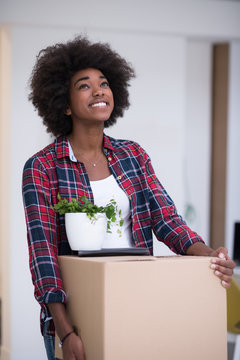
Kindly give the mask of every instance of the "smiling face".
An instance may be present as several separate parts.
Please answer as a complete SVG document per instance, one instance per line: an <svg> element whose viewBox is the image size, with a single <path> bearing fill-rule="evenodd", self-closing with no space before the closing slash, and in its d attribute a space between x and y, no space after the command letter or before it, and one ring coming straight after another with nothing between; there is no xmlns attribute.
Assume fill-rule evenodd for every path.
<svg viewBox="0 0 240 360"><path fill-rule="evenodd" d="M71 80L70 91L70 104L65 113L72 116L73 125L77 122L81 122L88 125L96 123L102 123L109 119L114 107L113 94L106 78L101 71L93 68L90 68L81 70L74 74Z"/></svg>

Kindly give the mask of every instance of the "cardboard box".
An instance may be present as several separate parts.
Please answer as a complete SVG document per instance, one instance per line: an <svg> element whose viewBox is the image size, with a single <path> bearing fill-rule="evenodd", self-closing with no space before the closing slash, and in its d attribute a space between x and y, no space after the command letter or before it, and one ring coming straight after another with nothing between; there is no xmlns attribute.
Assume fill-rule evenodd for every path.
<svg viewBox="0 0 240 360"><path fill-rule="evenodd" d="M79 330L85 347L87 360L183 360L227 360L226 300L226 292L210 268L210 258L185 256L163 257L136 256L132 257L82 258L67 256L59 256L59 262L68 299L67 311L72 322ZM58 346L60 340L56 339L56 356L62 358L62 353Z"/></svg>

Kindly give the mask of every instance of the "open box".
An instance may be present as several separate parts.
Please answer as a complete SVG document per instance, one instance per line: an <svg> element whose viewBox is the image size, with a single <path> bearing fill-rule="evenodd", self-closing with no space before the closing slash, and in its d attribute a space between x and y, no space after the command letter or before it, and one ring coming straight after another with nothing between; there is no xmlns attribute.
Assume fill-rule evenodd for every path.
<svg viewBox="0 0 240 360"><path fill-rule="evenodd" d="M226 292L210 268L210 258L206 257L177 256L165 257L139 256L83 258L68 256L60 256L58 259L68 300L67 305L67 310L71 323L76 326L84 343L87 360L175 360L179 359L190 360L227 360L226 299ZM59 340L56 336L55 357L62 358L61 350L58 346Z"/></svg>

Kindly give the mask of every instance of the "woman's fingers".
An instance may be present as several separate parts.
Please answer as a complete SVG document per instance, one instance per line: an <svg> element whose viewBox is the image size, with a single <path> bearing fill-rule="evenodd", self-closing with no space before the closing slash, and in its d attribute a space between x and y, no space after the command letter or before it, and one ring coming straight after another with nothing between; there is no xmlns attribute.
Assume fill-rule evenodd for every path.
<svg viewBox="0 0 240 360"><path fill-rule="evenodd" d="M233 272L233 268L234 270L235 265L234 261L226 254L221 253L217 255L220 257L218 257L212 258L210 267L214 270L214 274L220 278L223 286L226 288L230 288Z"/></svg>

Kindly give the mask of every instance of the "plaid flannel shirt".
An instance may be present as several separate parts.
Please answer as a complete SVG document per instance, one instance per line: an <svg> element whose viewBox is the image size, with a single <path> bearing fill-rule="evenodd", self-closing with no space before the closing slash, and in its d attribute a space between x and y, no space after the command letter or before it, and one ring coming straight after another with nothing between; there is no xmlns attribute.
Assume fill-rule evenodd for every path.
<svg viewBox="0 0 240 360"><path fill-rule="evenodd" d="M54 142L32 157L26 162L23 173L23 195L27 227L27 236L28 240L30 269L35 291L35 296L41 307L41 329L46 318L50 316L46 304L54 302L67 302L58 265L57 256L71 254L71 250L68 243L65 230L64 216L60 216L50 207L58 202L57 197L58 193L68 200L85 195L94 202L93 195L87 173L83 163L71 161L69 155L68 138L59 136ZM191 231L176 210L173 202L157 178L152 167L150 159L146 152L137 143L126 140L118 140L104 135L103 149L108 161L109 167L117 182L129 198L130 204L132 224L132 239L137 247L144 247L149 250L149 254L153 253L152 229L159 241L163 241L171 250L178 254L185 254L189 246L196 242L203 241L195 232ZM48 335L54 335L53 321L50 321Z"/></svg>

